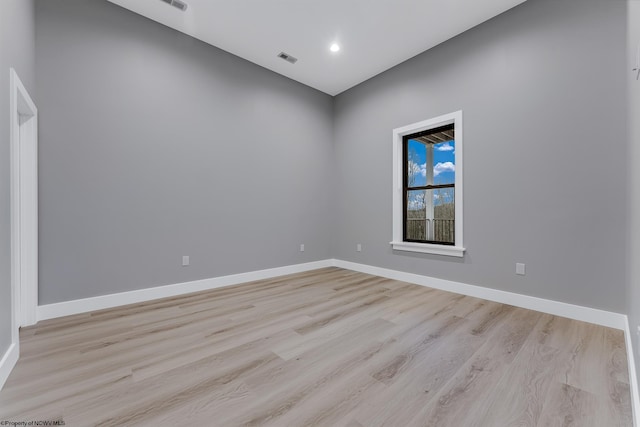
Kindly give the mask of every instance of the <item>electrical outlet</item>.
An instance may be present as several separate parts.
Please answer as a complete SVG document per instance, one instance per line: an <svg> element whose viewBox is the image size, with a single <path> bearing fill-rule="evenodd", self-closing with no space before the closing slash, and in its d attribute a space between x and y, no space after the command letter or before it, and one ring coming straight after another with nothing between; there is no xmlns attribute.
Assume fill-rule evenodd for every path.
<svg viewBox="0 0 640 427"><path fill-rule="evenodd" d="M190 264L190 260L189 256L183 256L182 259L182 266L189 266Z"/></svg>
<svg viewBox="0 0 640 427"><path fill-rule="evenodd" d="M305 246L306 245L302 244L300 246L300 252L304 252L305 250Z"/></svg>
<svg viewBox="0 0 640 427"><path fill-rule="evenodd" d="M639 338L640 336L640 325L638 325L637 328L637 334Z"/></svg>
<svg viewBox="0 0 640 427"><path fill-rule="evenodd" d="M525 264L523 263L516 263L516 274L524 276L525 274Z"/></svg>
<svg viewBox="0 0 640 427"><path fill-rule="evenodd" d="M362 245L359 243L358 242L356 249L357 252L361 252L362 250Z"/></svg>

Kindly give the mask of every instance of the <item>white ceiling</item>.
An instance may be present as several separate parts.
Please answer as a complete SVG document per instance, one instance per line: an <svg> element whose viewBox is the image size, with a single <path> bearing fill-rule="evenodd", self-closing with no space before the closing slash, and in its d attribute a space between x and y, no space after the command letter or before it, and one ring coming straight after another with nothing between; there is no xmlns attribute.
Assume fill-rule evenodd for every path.
<svg viewBox="0 0 640 427"><path fill-rule="evenodd" d="M331 95L336 95L521 3L525 0L247 0L184 0L188 5L187 11L183 12L159 0L108 0L123 7L283 75ZM296 64L291 64L277 57L281 50L299 59ZM337 53L330 52L329 47L335 41L342 49Z"/></svg>

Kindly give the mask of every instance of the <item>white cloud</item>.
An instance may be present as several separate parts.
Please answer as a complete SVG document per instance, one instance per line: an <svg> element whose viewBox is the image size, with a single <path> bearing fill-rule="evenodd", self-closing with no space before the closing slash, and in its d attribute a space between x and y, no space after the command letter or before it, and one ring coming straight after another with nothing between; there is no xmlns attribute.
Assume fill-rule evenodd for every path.
<svg viewBox="0 0 640 427"><path fill-rule="evenodd" d="M443 162L445 163L440 162L442 163L437 163L434 167L434 177L435 177L442 173L447 172L455 172L455 165L451 162Z"/></svg>
<svg viewBox="0 0 640 427"><path fill-rule="evenodd" d="M452 151L456 148L452 147L449 142L445 142L447 143L439 144L435 145L434 148L438 151Z"/></svg>

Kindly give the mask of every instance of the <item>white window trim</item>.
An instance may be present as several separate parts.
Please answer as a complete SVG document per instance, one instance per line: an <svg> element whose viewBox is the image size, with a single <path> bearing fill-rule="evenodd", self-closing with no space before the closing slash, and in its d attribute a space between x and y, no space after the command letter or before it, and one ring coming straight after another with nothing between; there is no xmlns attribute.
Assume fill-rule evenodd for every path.
<svg viewBox="0 0 640 427"><path fill-rule="evenodd" d="M463 257L466 250L463 245L463 139L462 110L402 127L393 130L393 239L390 243L395 250L434 254L458 257ZM455 177L455 242L454 246L423 243L407 242L403 241L403 177L403 136L450 124L454 123L455 141L455 162L456 166Z"/></svg>

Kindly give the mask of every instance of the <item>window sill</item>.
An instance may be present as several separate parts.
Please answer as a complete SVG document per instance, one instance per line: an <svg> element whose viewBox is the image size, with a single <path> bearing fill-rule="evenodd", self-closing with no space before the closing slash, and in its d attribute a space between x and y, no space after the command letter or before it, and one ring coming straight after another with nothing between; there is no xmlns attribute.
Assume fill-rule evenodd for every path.
<svg viewBox="0 0 640 427"><path fill-rule="evenodd" d="M448 256L459 257L463 257L466 249L462 247L431 244L407 242L397 242L389 242L394 250L414 252Z"/></svg>

